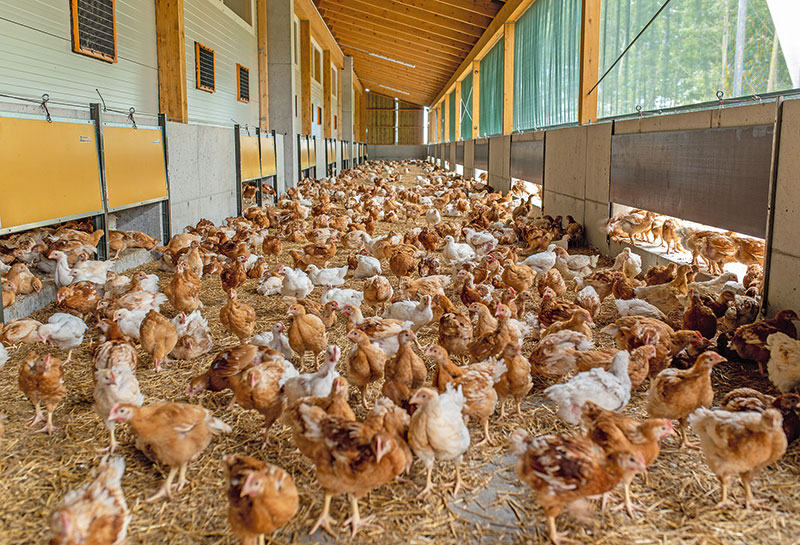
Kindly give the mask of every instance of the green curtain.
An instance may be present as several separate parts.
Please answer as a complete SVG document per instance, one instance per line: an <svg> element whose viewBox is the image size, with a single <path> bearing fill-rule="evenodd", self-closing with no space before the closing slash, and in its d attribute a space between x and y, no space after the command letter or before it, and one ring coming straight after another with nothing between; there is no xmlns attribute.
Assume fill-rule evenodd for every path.
<svg viewBox="0 0 800 545"><path fill-rule="evenodd" d="M639 105L644 111L715 101L717 91L722 91L727 98L789 89L793 87L780 42L776 39L774 24L767 0L750 0L742 4L737 0L673 0L669 4L606 77L598 88L598 116L610 116L634 113ZM660 8L665 0L602 0L600 72L601 76ZM741 4L746 6L745 29L738 37L743 47L741 70L736 67L737 20Z"/></svg>
<svg viewBox="0 0 800 545"><path fill-rule="evenodd" d="M444 142L445 138L444 131L444 103L439 107L439 121L440 119L439 128L439 142Z"/></svg>
<svg viewBox="0 0 800 545"><path fill-rule="evenodd" d="M479 124L480 136L486 136L502 134L503 103L503 81L504 41L502 37L498 42L484 57L480 62L480 94L479 109L480 119Z"/></svg>
<svg viewBox="0 0 800 545"><path fill-rule="evenodd" d="M460 134L462 139L466 140L472 137L472 88L473 76L471 70L468 75L461 81L461 92L460 103L461 113L460 122L461 120Z"/></svg>
<svg viewBox="0 0 800 545"><path fill-rule="evenodd" d="M455 113L456 109L456 100L455 91L450 93L448 100L448 104L449 126L449 130L448 141L456 141L456 132L455 123L456 117Z"/></svg>
<svg viewBox="0 0 800 545"><path fill-rule="evenodd" d="M580 54L581 0L538 0L515 22L514 85L514 131L578 122Z"/></svg>

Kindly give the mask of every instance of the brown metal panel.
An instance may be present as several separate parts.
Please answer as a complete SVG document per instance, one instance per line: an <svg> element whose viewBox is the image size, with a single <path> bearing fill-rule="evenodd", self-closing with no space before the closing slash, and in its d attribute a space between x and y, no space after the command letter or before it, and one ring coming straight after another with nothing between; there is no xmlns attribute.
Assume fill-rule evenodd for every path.
<svg viewBox="0 0 800 545"><path fill-rule="evenodd" d="M774 128L773 124L753 126L713 129L618 135L612 136L611 183L611 201L640 208L761 238L765 238Z"/></svg>
<svg viewBox="0 0 800 545"><path fill-rule="evenodd" d="M511 177L542 185L544 176L544 142L531 140L527 141L518 141L512 140L511 145Z"/></svg>
<svg viewBox="0 0 800 545"><path fill-rule="evenodd" d="M488 138L483 140L476 140L474 146L474 168L488 172L489 164L489 149Z"/></svg>
<svg viewBox="0 0 800 545"><path fill-rule="evenodd" d="M456 153L455 151L456 159L456 164L464 166L464 142L457 142L456 145Z"/></svg>

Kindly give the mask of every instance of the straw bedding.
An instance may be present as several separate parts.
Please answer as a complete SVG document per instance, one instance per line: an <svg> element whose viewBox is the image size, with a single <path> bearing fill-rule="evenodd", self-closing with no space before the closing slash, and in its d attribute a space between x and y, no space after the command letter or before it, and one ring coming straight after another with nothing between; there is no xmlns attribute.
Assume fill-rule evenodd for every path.
<svg viewBox="0 0 800 545"><path fill-rule="evenodd" d="M559 528L581 543L800 544L800 449L795 443L778 463L758 474L754 489L757 497L767 499L768 510L720 510L714 507L719 498L719 485L696 450L678 450L675 437L666 439L661 455L649 472L649 487L639 477L634 484L635 503L648 509L633 522L622 512L600 511L597 505L592 520L579 522L560 517ZM351 541L345 529L340 540L358 543L547 543L543 516L527 486L519 482L513 471L514 460L506 451L506 436L519 425L535 433L566 431L550 404L539 396L544 383L535 383L533 393L523 402L523 415L508 414L501 420L497 412L490 422L495 445L468 450L463 474L470 489L456 497L436 495L423 501L415 498L424 483L424 472L416 462L410 475L375 490L360 502L362 515L374 514L383 531L367 529ZM168 502L149 504L143 502L166 475L135 449L126 425L118 426L119 451L128 462L122 485L132 514L127 543L137 544L236 544L226 521L227 505L221 460L225 454L245 453L282 466L293 476L300 494L300 510L292 521L267 540L271 543L334 541L320 532L309 538L306 534L321 509L322 495L315 481L313 464L295 449L289 429L277 424L272 428L271 445L262 451L262 416L237 407L226 413L222 411L231 394L205 392L197 400L233 426L233 433L216 438L189 468L187 487ZM0 372L0 411L6 415L5 432L0 442L0 542L11 545L46 541L49 537L49 514L67 492L83 483L103 455L96 450L107 445L108 433L93 410L90 344L99 334L93 327L65 370L65 383L69 393L53 415L58 429L52 436L32 433L25 422L34 411L17 386L18 367L30 350L67 357L55 348L41 345L12 349L12 358ZM216 345L211 353L195 360L167 363L160 374L154 374L149 356L142 354L137 375L147 402L159 400L186 401L185 386L190 378L206 369L214 354L237 343L218 323L218 312L225 299L218 278L205 279L201 296ZM771 385L751 367L729 362L714 369L713 378L718 397L735 387L748 386L771 392ZM247 280L239 298L255 307L257 314L256 332L267 330L278 320L288 320L285 304L277 296L266 298L255 293L256 280ZM344 348L341 367L344 372L349 346L343 317L328 333L329 341ZM596 322L598 330L617 317L612 298L608 298ZM340 521L350 516L348 504L342 496L334 500L331 514ZM636 392L626 413L645 417L642 390ZM423 347L436 341L436 325L428 325L418 335ZM401 232L414 225L378 223L377 233ZM452 471L452 465L439 463L434 477L444 481ZM348 253L345 248L334 257L330 266L343 266ZM160 274L163 287L169 278L150 263L140 269ZM45 321L55 310L50 306L32 317ZM359 418L366 416L352 391L351 402ZM595 335L596 344L601 347L613 344L606 335ZM345 287L360 289L362 281L348 278ZM370 401L378 397L380 384L370 386ZM483 435L474 422L470 424L473 440ZM417 173L414 169L403 181L412 184ZM168 303L161 312L170 317L175 313ZM744 494L736 485L732 491L739 500ZM528 340L523 352L529 354L534 341ZM319 299L320 287L310 297ZM387 273L394 286L398 279ZM575 297L573 287L566 297Z"/></svg>

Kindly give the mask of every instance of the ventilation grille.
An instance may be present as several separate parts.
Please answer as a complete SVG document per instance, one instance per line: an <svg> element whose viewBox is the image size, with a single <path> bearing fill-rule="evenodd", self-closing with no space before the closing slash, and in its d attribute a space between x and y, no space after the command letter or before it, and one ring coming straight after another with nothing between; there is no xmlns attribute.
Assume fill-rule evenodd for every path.
<svg viewBox="0 0 800 545"><path fill-rule="evenodd" d="M117 62L115 26L115 0L72 0L73 50L77 52L111 62Z"/></svg>
<svg viewBox="0 0 800 545"><path fill-rule="evenodd" d="M196 85L198 89L215 92L215 54L213 50L195 41L196 57Z"/></svg>
<svg viewBox="0 0 800 545"><path fill-rule="evenodd" d="M237 78L238 100L245 102L250 102L250 97L249 74L249 69L241 65L237 64Z"/></svg>

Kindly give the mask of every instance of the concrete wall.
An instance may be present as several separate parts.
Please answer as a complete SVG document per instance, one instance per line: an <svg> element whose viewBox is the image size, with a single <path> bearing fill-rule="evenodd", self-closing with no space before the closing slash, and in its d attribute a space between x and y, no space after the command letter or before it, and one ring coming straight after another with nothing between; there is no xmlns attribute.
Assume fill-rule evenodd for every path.
<svg viewBox="0 0 800 545"><path fill-rule="evenodd" d="M427 147L424 145L377 145L369 144L367 147L367 152L370 160L392 160L415 159L425 159L427 152Z"/></svg>
<svg viewBox="0 0 800 545"><path fill-rule="evenodd" d="M169 122L167 126L172 223L171 229L173 234L182 232L185 226L196 224L199 219L205 218L217 224L223 223L224 219L236 213L234 142L233 129L198 125L189 125Z"/></svg>

